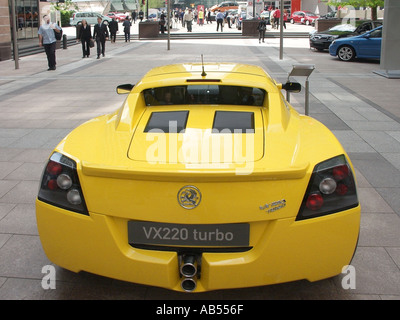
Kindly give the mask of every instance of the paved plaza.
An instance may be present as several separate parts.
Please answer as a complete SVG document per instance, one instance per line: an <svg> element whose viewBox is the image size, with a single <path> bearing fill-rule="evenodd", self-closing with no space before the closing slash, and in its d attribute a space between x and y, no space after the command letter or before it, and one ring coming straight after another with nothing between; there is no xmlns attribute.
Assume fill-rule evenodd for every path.
<svg viewBox="0 0 400 320"><path fill-rule="evenodd" d="M326 53L309 50L307 38L284 38L284 58L279 60L279 39L267 38L265 43L259 44L257 39L221 39L171 40L169 51L166 40L135 40L127 43L120 39L114 44L107 42L105 56L97 60L94 47L90 58L83 59L80 44L57 50L57 71L48 71L45 53L22 57L19 62L19 69L15 70L13 61L0 61L0 300L13 299L55 300L68 299L268 299L351 299L400 300L400 79L385 79L374 73L381 66L375 61L342 62ZM201 61L201 53L206 61L251 63L261 66L275 79L284 83L293 64L315 64L315 69L310 78L310 115L329 127L346 149L356 169L359 198L362 207L361 226L358 248L352 262L356 276L355 288L343 289L344 275L312 283L304 281L261 287L187 294L114 280L86 273L75 274L56 266L56 289L42 289L42 268L51 263L44 254L37 231L35 213L35 203L42 171L49 155L61 139L80 124L94 117L115 111L123 103L125 96L117 95L115 89L118 84L135 83L151 68L167 64ZM304 91L299 94L291 94L291 102L300 113L304 113ZM304 78L298 77L298 81L304 85ZM201 27L194 25L194 32Z"/></svg>

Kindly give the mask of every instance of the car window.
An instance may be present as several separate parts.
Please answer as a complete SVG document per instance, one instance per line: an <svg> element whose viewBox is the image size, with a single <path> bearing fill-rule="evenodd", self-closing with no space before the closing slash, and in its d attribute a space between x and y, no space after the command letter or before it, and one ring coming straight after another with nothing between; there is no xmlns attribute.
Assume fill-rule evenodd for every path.
<svg viewBox="0 0 400 320"><path fill-rule="evenodd" d="M376 29L378 30L371 31L370 34L370 38L381 38L382 36L382 29Z"/></svg>
<svg viewBox="0 0 400 320"><path fill-rule="evenodd" d="M256 106L262 106L266 94L265 90L259 88L239 86L211 85L184 85L182 86L178 86L162 87L147 89L143 91L145 102L147 106L167 105L198 104L251 105Z"/></svg>

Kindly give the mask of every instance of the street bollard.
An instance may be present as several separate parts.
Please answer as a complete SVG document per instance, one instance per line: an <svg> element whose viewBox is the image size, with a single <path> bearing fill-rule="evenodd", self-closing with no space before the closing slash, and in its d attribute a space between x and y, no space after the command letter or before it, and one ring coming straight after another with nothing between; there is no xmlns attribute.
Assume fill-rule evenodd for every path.
<svg viewBox="0 0 400 320"><path fill-rule="evenodd" d="M63 40L63 49L67 49L67 35L64 34L63 37L62 42Z"/></svg>

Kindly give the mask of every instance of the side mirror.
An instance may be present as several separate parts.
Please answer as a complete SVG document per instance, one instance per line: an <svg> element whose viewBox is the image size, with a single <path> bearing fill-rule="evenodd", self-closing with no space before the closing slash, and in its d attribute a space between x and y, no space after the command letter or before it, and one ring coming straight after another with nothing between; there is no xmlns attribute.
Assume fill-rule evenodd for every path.
<svg viewBox="0 0 400 320"><path fill-rule="evenodd" d="M284 89L288 92L290 92L299 93L301 90L301 84L297 82L289 82L289 81L282 85L282 89Z"/></svg>
<svg viewBox="0 0 400 320"><path fill-rule="evenodd" d="M370 33L365 33L364 36L364 38L369 39L370 37Z"/></svg>
<svg viewBox="0 0 400 320"><path fill-rule="evenodd" d="M129 84L123 84L118 86L117 85L116 92L119 94L126 94L130 93L134 86L135 85Z"/></svg>

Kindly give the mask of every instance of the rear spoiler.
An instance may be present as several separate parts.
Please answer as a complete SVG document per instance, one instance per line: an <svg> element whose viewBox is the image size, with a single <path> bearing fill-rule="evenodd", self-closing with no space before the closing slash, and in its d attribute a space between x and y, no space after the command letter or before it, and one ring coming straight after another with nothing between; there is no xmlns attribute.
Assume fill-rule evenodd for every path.
<svg viewBox="0 0 400 320"><path fill-rule="evenodd" d="M283 168L277 168L269 170L256 168L252 171L248 171L244 168L228 168L229 164L219 164L213 167L209 165L199 164L193 164L185 165L184 168L174 166L168 169L168 165L161 165L157 164L157 167L150 165L146 167L132 168L100 165L83 161L81 164L82 168L82 173L87 176L93 176L97 177L121 179L141 180L164 181L181 181L202 182L247 181L280 180L296 179L300 179L305 176L309 167L309 163L305 163L298 166L291 166Z"/></svg>

